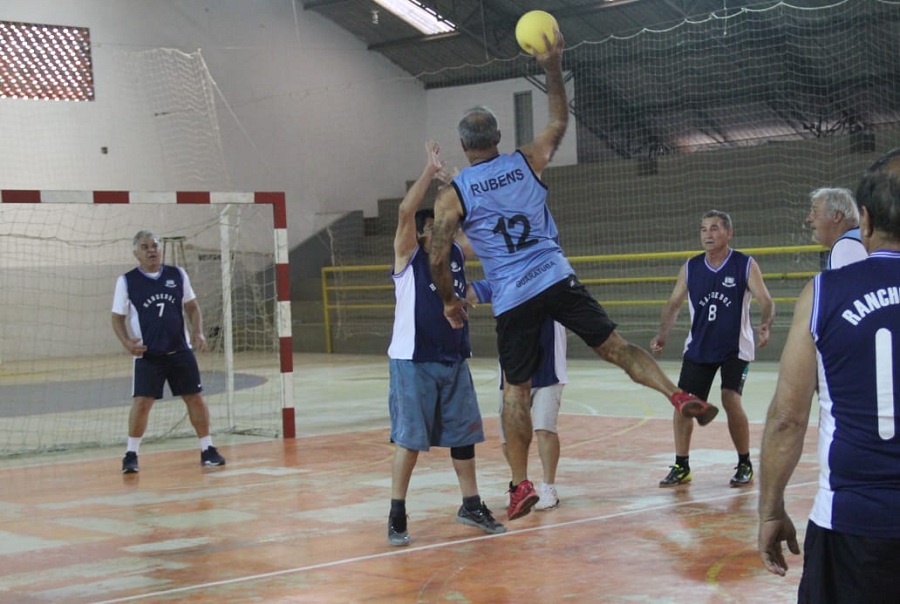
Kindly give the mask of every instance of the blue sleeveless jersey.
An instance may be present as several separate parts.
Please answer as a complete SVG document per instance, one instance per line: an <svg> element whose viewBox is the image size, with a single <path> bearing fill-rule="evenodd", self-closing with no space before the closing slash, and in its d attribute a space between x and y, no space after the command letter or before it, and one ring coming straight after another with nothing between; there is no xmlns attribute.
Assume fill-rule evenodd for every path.
<svg viewBox="0 0 900 604"><path fill-rule="evenodd" d="M881 251L849 266L822 273L815 277L810 329L817 351L819 398L820 405L818 450L820 467L819 486L810 519L822 528L864 537L900 539L900 434L898 428L900 394L900 253Z"/></svg>
<svg viewBox="0 0 900 604"><path fill-rule="evenodd" d="M512 154L502 154L489 160L466 168L452 181L463 206L462 227L483 266L484 272L493 292L493 312L495 316L517 306L574 273L557 242L557 228L546 206L547 188L533 172L521 152L517 151Z"/></svg>
<svg viewBox="0 0 900 604"><path fill-rule="evenodd" d="M471 356L468 321L461 329L453 329L445 317L443 301L437 292L430 273L428 254L420 245L413 254L408 264L400 273L391 275L394 281L396 302L392 339L388 351L389 358L419 362L458 362ZM465 298L466 284L464 269L464 255L458 244L454 243L451 249L451 269L454 289L460 297Z"/></svg>
<svg viewBox="0 0 900 604"><path fill-rule="evenodd" d="M732 249L725 261L716 269L707 264L705 253L689 259L686 265L686 273L691 323L691 328L685 343L684 358L692 362L708 364L721 363L730 358L752 361L754 357L754 340L749 315L751 295L748 288L748 281L751 257Z"/></svg>
<svg viewBox="0 0 900 604"><path fill-rule="evenodd" d="M183 310L183 281L181 272L177 267L162 265L160 275L154 279L136 268L124 274L127 287L128 297L138 317L142 340L149 354L166 354L190 349L186 337Z"/></svg>

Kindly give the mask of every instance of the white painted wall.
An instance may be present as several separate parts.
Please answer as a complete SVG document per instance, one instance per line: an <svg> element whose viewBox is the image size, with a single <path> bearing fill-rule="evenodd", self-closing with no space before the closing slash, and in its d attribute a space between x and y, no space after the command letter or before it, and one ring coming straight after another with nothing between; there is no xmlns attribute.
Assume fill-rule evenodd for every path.
<svg viewBox="0 0 900 604"><path fill-rule="evenodd" d="M89 103L49 102L0 99L0 128L4 141L0 154L0 182L3 188L164 190L205 187L166 172L167 151L153 134L154 116L143 116L144 121L124 120L121 104L128 99L130 73L122 73L120 55L145 49L170 48L189 53L199 50L217 89L213 90L221 135L224 175L215 174L205 188L241 190L282 190L288 194L291 247L296 245L343 212L360 209L373 214L377 198L402 195L405 179L418 175L426 119L425 90L416 80L330 22L287 0L4 0L0 6L1 20L90 27L97 99Z"/></svg>
<svg viewBox="0 0 900 604"><path fill-rule="evenodd" d="M419 175L422 142L427 138L439 139L452 165L465 165L454 127L462 113L474 104L487 104L495 110L506 133L504 152L513 149L513 93L533 89L536 130L545 122L547 97L524 79L428 92L413 78L332 23L285 0L4 0L0 6L1 20L89 27L93 49L96 101L84 103L0 99L0 130L5 136L0 152L0 178L3 188L80 190L89 189L171 190L176 189L284 190L289 203L290 245L295 246L340 215L357 209L374 216L379 198L402 196L405 182ZM142 92L122 56L161 48L199 54L215 84L211 90L222 144L215 153L203 153L204 166L178 173L174 167L197 161L199 153L160 137L166 122L149 100L146 107L133 97ZM554 163L575 163L574 125Z"/></svg>

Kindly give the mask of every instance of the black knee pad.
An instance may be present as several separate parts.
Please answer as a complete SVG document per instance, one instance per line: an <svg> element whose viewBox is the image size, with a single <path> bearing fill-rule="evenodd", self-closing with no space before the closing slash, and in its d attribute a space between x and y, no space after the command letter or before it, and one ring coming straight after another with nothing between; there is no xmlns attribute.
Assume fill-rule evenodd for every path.
<svg viewBox="0 0 900 604"><path fill-rule="evenodd" d="M458 447L451 447L450 453L452 459L461 460L467 460L474 459L475 455L475 444L466 446Z"/></svg>

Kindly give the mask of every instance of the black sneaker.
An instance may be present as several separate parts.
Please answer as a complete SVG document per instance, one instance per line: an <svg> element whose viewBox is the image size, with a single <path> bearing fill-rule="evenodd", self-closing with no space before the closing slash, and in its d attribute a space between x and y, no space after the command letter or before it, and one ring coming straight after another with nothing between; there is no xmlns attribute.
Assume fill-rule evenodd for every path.
<svg viewBox="0 0 900 604"><path fill-rule="evenodd" d="M749 463L741 462L735 467L736 471L730 482L730 487L739 487L748 486L752 481L754 475L752 465Z"/></svg>
<svg viewBox="0 0 900 604"><path fill-rule="evenodd" d="M406 518L395 518L389 516L388 527L388 541L391 546L405 546L410 544L410 538L406 524Z"/></svg>
<svg viewBox="0 0 900 604"><path fill-rule="evenodd" d="M459 523L478 528L489 534L498 534L506 532L506 527L494 519L491 512L483 502L479 510L469 510L462 506L460 508L457 515L456 520Z"/></svg>
<svg viewBox="0 0 900 604"><path fill-rule="evenodd" d="M138 458L137 453L131 451L127 451L125 455L122 462L122 474L139 473Z"/></svg>
<svg viewBox="0 0 900 604"><path fill-rule="evenodd" d="M214 446L209 446L207 449L201 452L201 466L220 466L225 465L226 461L218 452Z"/></svg>
<svg viewBox="0 0 900 604"><path fill-rule="evenodd" d="M670 472L664 479L659 482L659 487L672 487L690 483L692 479L690 469L686 469L679 465L677 464L670 466Z"/></svg>

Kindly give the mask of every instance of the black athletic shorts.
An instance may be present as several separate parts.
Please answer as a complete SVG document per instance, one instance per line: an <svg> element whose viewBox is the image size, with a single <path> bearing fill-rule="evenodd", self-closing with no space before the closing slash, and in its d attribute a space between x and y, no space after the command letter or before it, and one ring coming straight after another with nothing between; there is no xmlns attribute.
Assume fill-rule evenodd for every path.
<svg viewBox="0 0 900 604"><path fill-rule="evenodd" d="M849 535L822 528L809 520L804 543L803 571L798 592L798 604L842 604L846 603L885 604L896 604L900 599L900 540L871 538Z"/></svg>
<svg viewBox="0 0 900 604"><path fill-rule="evenodd" d="M202 391L202 386L199 369L193 350L185 350L169 354L161 355L149 355L145 353L143 357L134 359L133 397L153 397L157 399L163 398L164 383L168 381L172 394L178 396L194 394Z"/></svg>
<svg viewBox="0 0 900 604"><path fill-rule="evenodd" d="M679 388L696 396L707 401L717 371L721 368L721 389L729 389L740 395L749 371L749 362L733 357L721 363L702 364L687 360L683 360L678 384Z"/></svg>
<svg viewBox="0 0 900 604"><path fill-rule="evenodd" d="M546 317L551 317L581 338L591 348L604 344L616 327L600 304L591 296L575 276L571 275L528 300L496 317L496 329L500 364L509 383L518 384L530 381L541 361L540 333Z"/></svg>

